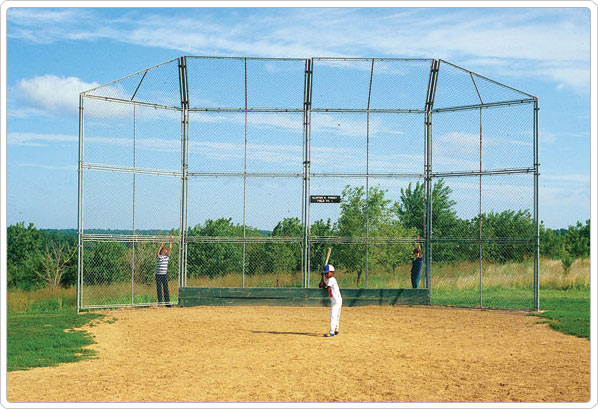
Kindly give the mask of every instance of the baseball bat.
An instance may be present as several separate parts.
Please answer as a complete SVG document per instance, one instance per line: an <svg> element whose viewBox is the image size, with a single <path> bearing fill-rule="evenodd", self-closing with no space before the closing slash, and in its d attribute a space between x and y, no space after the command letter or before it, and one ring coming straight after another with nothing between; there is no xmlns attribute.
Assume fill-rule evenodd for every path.
<svg viewBox="0 0 598 409"><path fill-rule="evenodd" d="M327 251L326 259L324 265L327 265L331 254L331 248L328 248Z"/></svg>

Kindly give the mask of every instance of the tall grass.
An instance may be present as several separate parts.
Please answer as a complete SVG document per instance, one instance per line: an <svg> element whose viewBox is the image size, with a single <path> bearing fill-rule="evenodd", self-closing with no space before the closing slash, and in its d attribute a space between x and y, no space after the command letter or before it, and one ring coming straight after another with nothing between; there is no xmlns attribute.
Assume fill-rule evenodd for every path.
<svg viewBox="0 0 598 409"><path fill-rule="evenodd" d="M7 312L11 313L34 312L58 311L76 308L76 287L70 287L68 288L55 288L57 289L45 288L31 291L27 291L18 289L8 289L7 294Z"/></svg>
<svg viewBox="0 0 598 409"><path fill-rule="evenodd" d="M590 259L577 259L567 273L563 268L560 260L540 259L540 287L544 289L566 290L571 289L589 289L590 283ZM517 263L513 262L498 264L482 263L482 286L488 288L531 288L533 284L533 273L534 265L533 260ZM457 263L437 264L433 265L432 279L433 287L437 289L467 289L479 287L480 273L479 263L465 262L455 262Z"/></svg>
<svg viewBox="0 0 598 409"><path fill-rule="evenodd" d="M15 313L29 311L57 311L65 309L74 309L76 305L76 287L54 289L46 288L33 291L26 291L15 289L8 289L7 307L9 312ZM157 302L155 283L142 284L135 282L132 293L130 281L101 285L87 286L83 287L83 304L88 305L119 304L140 304ZM548 290L590 290L590 259L576 259L568 271L564 270L560 260L540 259L540 288ZM300 272L245 275L244 282L241 272L222 275L214 278L202 277L188 278L187 286L210 287L303 287L303 278ZM456 262L454 263L435 263L432 270L431 283L436 295L462 290L472 294L479 288L480 279L479 262ZM482 285L485 290L500 289L522 289L529 292L533 286L533 260L518 263L512 262L501 264L482 263ZM373 266L367 274L367 288L410 288L410 264L402 264L393 271L382 271ZM356 272L338 270L335 274L341 288L364 288L366 284L366 272L362 273L358 281ZM178 302L178 280L169 280L171 302ZM312 271L310 275L309 286L315 289L320 279L319 271Z"/></svg>

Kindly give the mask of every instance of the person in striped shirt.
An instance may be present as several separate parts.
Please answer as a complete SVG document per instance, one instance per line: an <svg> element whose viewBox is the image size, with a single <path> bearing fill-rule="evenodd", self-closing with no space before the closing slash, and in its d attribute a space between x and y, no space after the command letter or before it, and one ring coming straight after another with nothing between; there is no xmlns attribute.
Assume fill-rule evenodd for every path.
<svg viewBox="0 0 598 409"><path fill-rule="evenodd" d="M168 280L168 276L167 272L168 266L168 262L170 257L172 245L172 234L169 237L169 247L167 250L164 246L164 242L161 243L159 248L156 254L157 258L156 283L157 287L157 291L158 303L162 303L163 297L162 292L164 296L164 302L169 304L170 300L169 297Z"/></svg>

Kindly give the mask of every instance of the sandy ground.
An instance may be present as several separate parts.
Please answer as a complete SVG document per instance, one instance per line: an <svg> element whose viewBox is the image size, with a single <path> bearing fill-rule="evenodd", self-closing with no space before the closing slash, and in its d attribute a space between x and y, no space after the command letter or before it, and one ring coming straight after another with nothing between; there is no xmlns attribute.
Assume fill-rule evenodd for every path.
<svg viewBox="0 0 598 409"><path fill-rule="evenodd" d="M89 329L97 343L91 347L99 353L95 359L47 368L9 372L7 376L8 401L13 402L511 402L581 402L590 400L590 341L557 333L524 313L443 308L442 307L344 307L341 316L341 334L333 338L322 338L327 329L329 309L322 307L210 307L125 309L106 312L107 318Z"/></svg>

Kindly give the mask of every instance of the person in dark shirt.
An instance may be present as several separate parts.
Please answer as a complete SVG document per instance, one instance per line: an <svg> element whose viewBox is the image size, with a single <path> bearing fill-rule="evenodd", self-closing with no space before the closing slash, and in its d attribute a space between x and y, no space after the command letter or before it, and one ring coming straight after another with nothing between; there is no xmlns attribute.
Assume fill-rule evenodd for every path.
<svg viewBox="0 0 598 409"><path fill-rule="evenodd" d="M418 288L421 276L421 268L423 260L421 248L420 244L418 243L416 248L414 249L413 254L412 264L411 271L411 282L413 288Z"/></svg>

